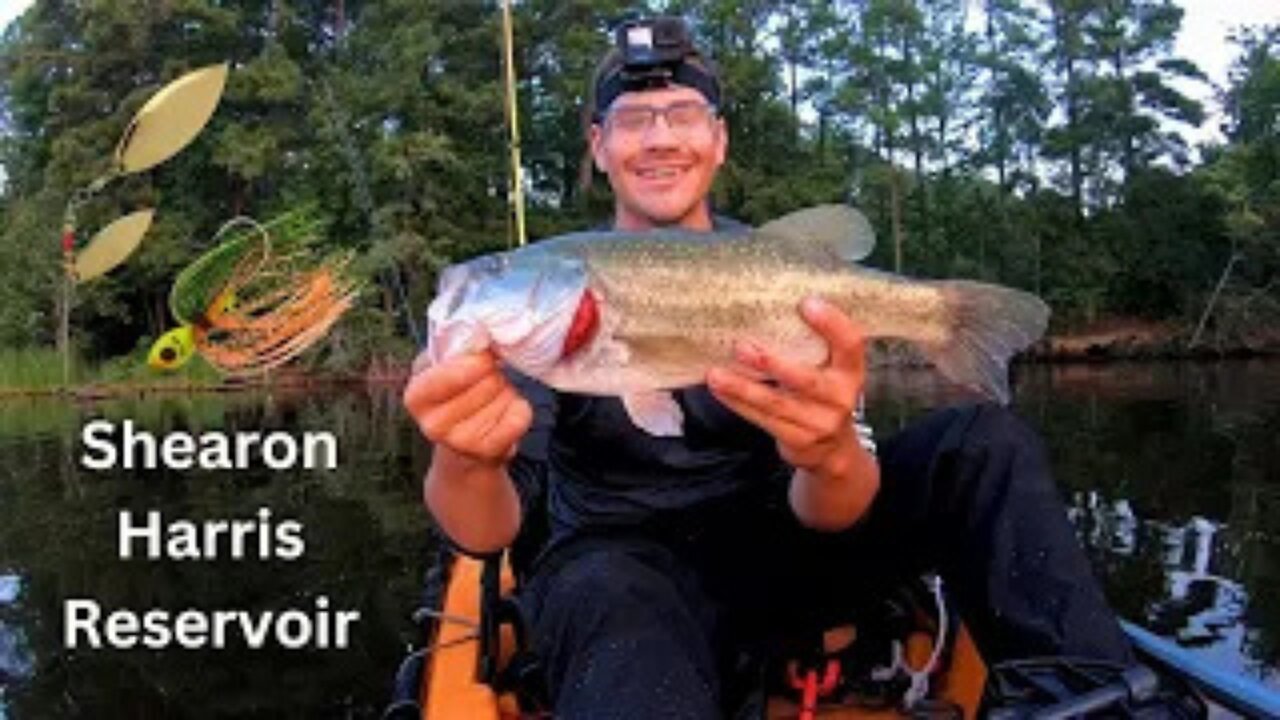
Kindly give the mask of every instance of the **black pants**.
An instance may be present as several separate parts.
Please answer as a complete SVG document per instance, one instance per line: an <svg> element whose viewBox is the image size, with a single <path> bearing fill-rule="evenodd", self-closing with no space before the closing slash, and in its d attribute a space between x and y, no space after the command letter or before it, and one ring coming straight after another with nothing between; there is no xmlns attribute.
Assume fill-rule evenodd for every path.
<svg viewBox="0 0 1280 720"><path fill-rule="evenodd" d="M926 571L938 571L986 661L1045 655L1070 655L1129 662L1132 653L1096 582L1064 512L1038 436L1004 408L986 405L936 412L880 444L881 488L867 515L846 532L824 533L802 527L789 509L784 488L763 489L758 496L735 499L691 527L672 522L660 531L584 538L561 546L540 560L520 595L534 650L542 660L557 718L719 718L722 680L730 647L797 626L837 619L849 608Z"/></svg>

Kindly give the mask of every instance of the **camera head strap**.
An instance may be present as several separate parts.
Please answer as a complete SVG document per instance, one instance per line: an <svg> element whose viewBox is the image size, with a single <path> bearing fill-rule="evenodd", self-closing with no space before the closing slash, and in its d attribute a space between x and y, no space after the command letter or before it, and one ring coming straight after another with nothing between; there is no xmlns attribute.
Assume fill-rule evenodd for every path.
<svg viewBox="0 0 1280 720"><path fill-rule="evenodd" d="M681 18L661 16L655 18L630 21L615 30L616 52L611 54L612 61L597 84L594 113L595 120L599 122L615 99L623 93L666 87L673 84L683 85L699 91L712 106L720 107L721 85L714 69L692 44L687 27Z"/></svg>

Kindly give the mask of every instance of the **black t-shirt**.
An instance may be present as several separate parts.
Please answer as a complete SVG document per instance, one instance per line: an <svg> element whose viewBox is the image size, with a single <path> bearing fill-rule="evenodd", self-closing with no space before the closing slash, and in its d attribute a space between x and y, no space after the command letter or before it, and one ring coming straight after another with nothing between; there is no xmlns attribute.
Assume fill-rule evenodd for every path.
<svg viewBox="0 0 1280 720"><path fill-rule="evenodd" d="M529 378L512 375L520 392L532 403L536 417L509 470L531 513L530 500L544 493L551 538L558 541L580 533L610 532L632 528L679 532L678 527L698 527L698 511L736 494L790 477L791 468L779 457L774 439L721 404L703 384L674 391L685 417L682 437L654 437L632 424L619 398L559 393Z"/></svg>
<svg viewBox="0 0 1280 720"><path fill-rule="evenodd" d="M752 488L758 490L790 477L792 469L779 457L775 441L766 433L740 417L717 400L704 385L690 386L673 392L685 416L683 437L653 437L632 423L619 398L556 392L539 382L510 371L509 376L536 411L533 424L509 470L525 502L527 523L531 512L546 511L551 539L556 542L579 534L636 530L651 533L680 533L685 528L702 526L701 511ZM737 221L718 216L714 218L714 230L731 232L748 228Z"/></svg>

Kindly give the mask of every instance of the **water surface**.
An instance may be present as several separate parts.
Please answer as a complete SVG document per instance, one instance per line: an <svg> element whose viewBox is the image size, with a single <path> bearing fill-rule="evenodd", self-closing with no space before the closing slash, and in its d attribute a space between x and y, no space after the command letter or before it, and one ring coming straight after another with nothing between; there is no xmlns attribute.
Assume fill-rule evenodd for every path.
<svg viewBox="0 0 1280 720"><path fill-rule="evenodd" d="M428 454L400 410L395 390L377 389L303 394L172 396L94 404L50 400L0 400L0 718L375 718L383 708L397 663L418 637L412 620L433 546L418 485ZM1042 432L1072 516L1118 611L1218 662L1280 685L1280 363L1169 364L1039 366L1018 369L1016 410ZM347 650L98 651L62 648L62 600L88 596L107 608L278 610L310 607L321 594L336 608L358 609L363 617ZM341 439L338 471L87 471L77 465L80 425L99 417L134 420L148 430L333 430ZM261 506L304 523L307 551L300 560L121 561L116 552L117 513L123 508L192 520L250 518ZM966 399L924 371L878 371L868 392L869 416L878 434L887 434L935 406Z"/></svg>

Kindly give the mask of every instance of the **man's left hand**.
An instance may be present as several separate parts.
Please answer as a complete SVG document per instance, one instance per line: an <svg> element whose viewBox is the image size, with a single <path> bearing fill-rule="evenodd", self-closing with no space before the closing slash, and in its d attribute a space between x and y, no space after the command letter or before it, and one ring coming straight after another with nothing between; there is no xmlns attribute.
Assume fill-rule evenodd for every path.
<svg viewBox="0 0 1280 720"><path fill-rule="evenodd" d="M865 336L857 325L843 312L825 301L810 297L801 304L801 314L806 323L829 345L829 356L824 364L817 366L787 360L749 343L739 344L736 354L738 363L764 377L757 379L734 367L717 367L709 371L707 378L709 388L722 403L775 438L781 455L792 466L824 477L843 476L856 464L851 458L862 450L851 418L865 383Z"/></svg>

